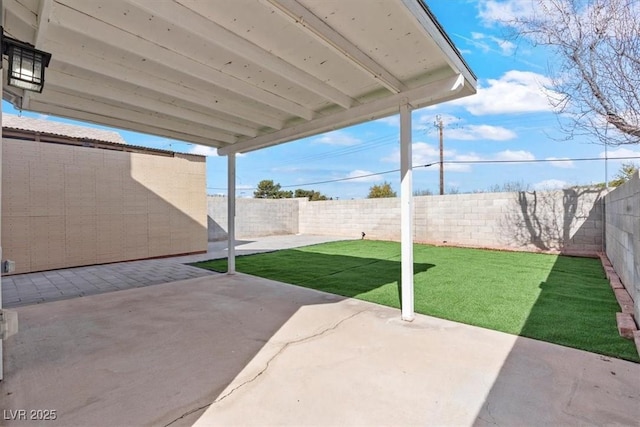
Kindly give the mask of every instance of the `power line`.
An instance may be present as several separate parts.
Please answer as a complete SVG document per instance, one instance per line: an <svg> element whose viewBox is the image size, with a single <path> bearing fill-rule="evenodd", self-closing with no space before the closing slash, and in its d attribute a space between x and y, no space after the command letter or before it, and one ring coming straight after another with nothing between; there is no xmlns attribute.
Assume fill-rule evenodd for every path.
<svg viewBox="0 0 640 427"><path fill-rule="evenodd" d="M606 159L598 156L593 158L568 158L546 159L533 159L511 160L459 160L443 161L447 164L472 164L495 163L495 164L502 163L531 163L554 162L586 161L603 161ZM640 159L640 156L625 156L621 157L609 157L608 160L625 160ZM439 163L435 162L427 165L429 166Z"/></svg>
<svg viewBox="0 0 640 427"><path fill-rule="evenodd" d="M359 179L374 176L387 174L400 171L400 169L391 170L363 175L361 175L354 177L349 177L338 179L323 181L316 182L303 184L289 185L281 186L281 188L286 188L299 187L309 185L316 185L335 182L345 181Z"/></svg>
<svg viewBox="0 0 640 427"><path fill-rule="evenodd" d="M501 164L508 163L512 164L523 163L542 163L559 162L582 161L602 161L606 159L599 157L594 157L590 158L571 158L549 159L533 159L511 160L451 160L442 162L445 164ZM396 169L351 177L329 180L289 185L281 185L281 188L291 188L296 187L300 188L305 186L316 185L338 182L346 181L370 177L372 176L383 175L400 171L400 168ZM620 157L609 157L608 160L627 160L640 159L640 156L624 156ZM414 169L423 167L426 168L441 163L439 161L413 166ZM215 187L207 187L207 189L214 190L227 190L227 188ZM254 190L257 188L244 188L241 190Z"/></svg>
<svg viewBox="0 0 640 427"><path fill-rule="evenodd" d="M301 161L307 162L328 159L326 158L339 157L354 154L363 151L389 144L389 143L397 140L397 134L393 133L376 137L359 144L329 150L319 153L294 157L289 157L286 162L273 164L270 168L264 168L260 170L265 170L303 162Z"/></svg>

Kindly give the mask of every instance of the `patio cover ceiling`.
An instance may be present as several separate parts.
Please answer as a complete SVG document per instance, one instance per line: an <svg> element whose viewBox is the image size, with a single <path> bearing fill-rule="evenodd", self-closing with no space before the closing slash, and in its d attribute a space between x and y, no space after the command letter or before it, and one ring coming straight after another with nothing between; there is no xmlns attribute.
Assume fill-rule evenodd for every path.
<svg viewBox="0 0 640 427"><path fill-rule="evenodd" d="M119 0L97 1L75 0L2 0L4 33L53 54L41 95L3 86L3 97L21 109L45 113L216 147L220 154L249 151L398 113L400 104L417 108L473 94L477 80L422 0Z"/></svg>

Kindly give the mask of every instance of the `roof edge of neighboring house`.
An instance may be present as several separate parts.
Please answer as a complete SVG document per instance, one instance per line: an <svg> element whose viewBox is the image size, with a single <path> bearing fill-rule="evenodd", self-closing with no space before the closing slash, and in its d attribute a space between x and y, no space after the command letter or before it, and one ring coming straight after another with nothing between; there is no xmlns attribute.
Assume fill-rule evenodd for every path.
<svg viewBox="0 0 640 427"><path fill-rule="evenodd" d="M2 114L2 138L7 138L65 145L79 146L117 151L169 156L173 157L177 155L184 156L192 156L198 158L207 157L199 154L183 153L168 150L128 144L117 131L109 131L33 118L27 118L14 115ZM52 126L51 131L46 128Z"/></svg>

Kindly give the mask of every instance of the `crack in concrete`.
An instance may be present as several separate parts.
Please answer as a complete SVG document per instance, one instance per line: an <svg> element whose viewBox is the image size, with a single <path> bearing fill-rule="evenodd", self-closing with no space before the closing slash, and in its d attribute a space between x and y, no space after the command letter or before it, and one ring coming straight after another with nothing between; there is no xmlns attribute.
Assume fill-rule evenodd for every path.
<svg viewBox="0 0 640 427"><path fill-rule="evenodd" d="M272 362L286 350L290 346L314 339L323 335L336 329L345 322L368 310L362 310L347 317L341 320L334 325L312 335L288 342L283 346L268 360L263 369L250 379L242 383L235 387L226 394L215 400L212 404L219 403L231 395L239 389L253 382L266 372L269 368Z"/></svg>
<svg viewBox="0 0 640 427"><path fill-rule="evenodd" d="M212 405L213 402L212 402L197 408L195 408L184 413L180 416L176 418L163 427L167 427L173 424L181 419L201 410L205 409Z"/></svg>
<svg viewBox="0 0 640 427"><path fill-rule="evenodd" d="M314 339L334 330L338 328L343 323L359 315L367 310L365 309L351 315L341 320L334 325L312 335L288 342L278 350L278 352L269 359L263 369L250 379L242 383L235 387L226 394L207 404L190 410L184 413L167 424L163 427L168 427L183 418L194 413L207 408L216 403L220 402L232 394L239 389L253 382L268 370L272 362L290 346Z"/></svg>
<svg viewBox="0 0 640 427"><path fill-rule="evenodd" d="M499 425L496 420L491 411L489 396L487 396L486 401L484 406L486 411L486 412L491 419L490 421L479 416L477 418L487 423L491 424L495 426L499 426Z"/></svg>

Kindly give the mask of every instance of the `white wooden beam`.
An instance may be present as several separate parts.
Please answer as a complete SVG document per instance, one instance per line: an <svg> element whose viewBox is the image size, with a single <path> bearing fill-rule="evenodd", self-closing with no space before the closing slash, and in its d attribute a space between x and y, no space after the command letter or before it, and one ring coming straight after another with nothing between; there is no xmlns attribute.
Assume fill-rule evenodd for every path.
<svg viewBox="0 0 640 427"><path fill-rule="evenodd" d="M424 7L419 1L413 0L401 0L405 7L403 9L413 16L419 23L425 32L434 42L445 56L446 60L450 67L463 76L475 93L476 92L477 80L473 73L458 53L456 48L451 44L439 24L429 15Z"/></svg>
<svg viewBox="0 0 640 427"><path fill-rule="evenodd" d="M32 106L35 111L67 118L75 120L80 120L93 123L100 125L107 126L144 133L177 140L199 144L212 147L212 141L200 136L189 134L185 134L180 132L148 125L144 125L132 121L124 120L89 112L71 107L67 107L41 102L34 98L32 101Z"/></svg>
<svg viewBox="0 0 640 427"><path fill-rule="evenodd" d="M46 36L49 25L49 21L52 8L52 0L40 0L37 19L37 25L35 37L33 44L36 48L41 49L41 46ZM29 101L30 101L32 92L28 91L25 91L22 102L25 109L29 109ZM45 85L47 74L45 69L45 71Z"/></svg>
<svg viewBox="0 0 640 427"><path fill-rule="evenodd" d="M410 103L415 109L457 98L464 87L465 83L464 79L460 74L451 77L436 81L414 89L354 107L349 110L343 111L295 126L223 147L217 151L222 155L226 155L232 152L246 152L309 136L363 122L376 119L397 113L399 104Z"/></svg>
<svg viewBox="0 0 640 427"><path fill-rule="evenodd" d="M151 114L134 110L129 108L124 108L116 104L106 104L101 114L105 117L151 125L159 129L164 129L177 131L187 135L193 135L216 141L218 141L218 146L236 142L238 138L229 134L201 127L197 127L190 123L158 114ZM37 100L51 104L82 111L90 111L94 106L95 100L90 97L85 97L81 93L73 94L69 91L60 92L49 86L46 98L39 94L34 94L32 101Z"/></svg>
<svg viewBox="0 0 640 427"><path fill-rule="evenodd" d="M223 48L228 51L275 73L297 85L315 93L316 94L345 108L351 107L356 101L339 90L323 82L319 79L287 62L203 16L182 4L162 1L152 3L142 0L128 0L140 9L174 24L196 36L202 38Z"/></svg>
<svg viewBox="0 0 640 427"><path fill-rule="evenodd" d="M33 29L37 29L38 25L38 20L37 11L33 11L28 8L23 4L16 0L3 0L2 3L3 7L17 17L18 19L26 24ZM6 26L8 22L0 22L0 25ZM6 14L4 14L2 18L6 18Z"/></svg>
<svg viewBox="0 0 640 427"><path fill-rule="evenodd" d="M132 85L124 85L120 83L116 86L110 85L108 80L96 81L80 77L76 74L69 74L52 69L47 71L46 84L54 90L63 91L73 88L73 92L78 92L89 96L102 99L108 102L121 104L126 108L147 110L150 114L154 112L191 122L196 126L201 126L247 136L254 137L258 135L257 129L235 123L231 121L219 119L210 115L191 109L183 108L140 93L141 90Z"/></svg>
<svg viewBox="0 0 640 427"><path fill-rule="evenodd" d="M401 314L402 320L411 321L414 319L414 268L413 245L413 195L412 172L412 151L411 106L407 104L400 105L400 135L401 173L401 267Z"/></svg>
<svg viewBox="0 0 640 427"><path fill-rule="evenodd" d="M170 68L177 73L195 78L269 107L306 120L312 120L315 114L312 110L290 100L269 92L185 55L181 49L181 42L177 37L168 39L162 46L154 42L154 34L144 25L125 20L120 20L113 23L107 23L66 5L58 3L54 9L50 20L57 25L103 43L114 49L146 58L146 62L153 62L157 67ZM79 6L86 2L82 1Z"/></svg>
<svg viewBox="0 0 640 427"><path fill-rule="evenodd" d="M371 75L376 79L385 87L393 93L399 93L406 90L406 86L394 76L343 36L295 0L266 0L277 10L293 20L297 24L304 28L311 34L324 43L344 56L360 68ZM366 4L364 4L363 13L366 13Z"/></svg>
<svg viewBox="0 0 640 427"><path fill-rule="evenodd" d="M59 62L71 65L79 69L83 69L95 75L96 80L102 76L118 80L160 93L198 105L210 110L232 115L246 121L275 129L282 129L284 125L282 121L262 113L257 108L226 100L218 102L215 98L205 93L166 79L138 68L127 67L104 56L97 57L89 48L79 53L71 53L66 51L63 38L59 43L49 42L48 46L55 52L52 58L52 63ZM60 69L60 64L55 67Z"/></svg>

